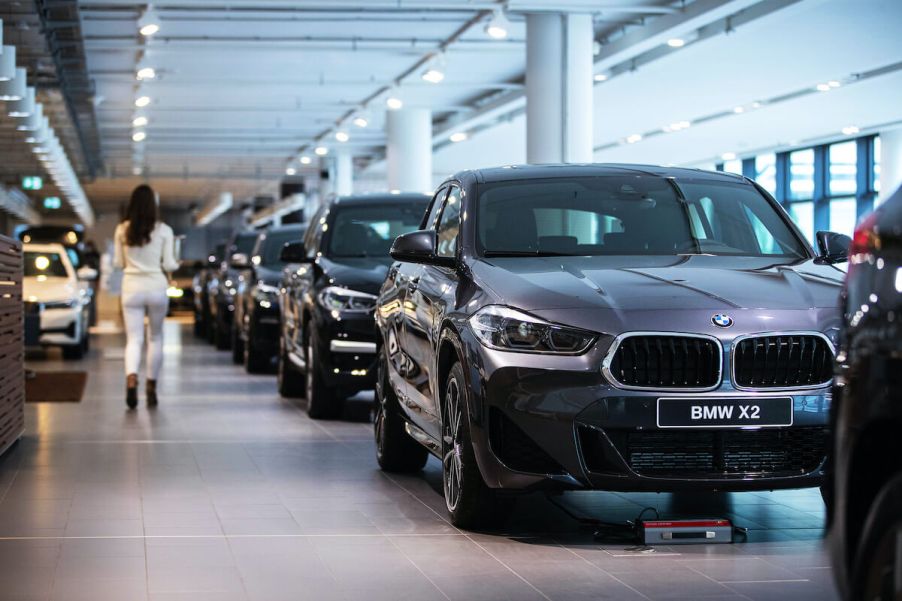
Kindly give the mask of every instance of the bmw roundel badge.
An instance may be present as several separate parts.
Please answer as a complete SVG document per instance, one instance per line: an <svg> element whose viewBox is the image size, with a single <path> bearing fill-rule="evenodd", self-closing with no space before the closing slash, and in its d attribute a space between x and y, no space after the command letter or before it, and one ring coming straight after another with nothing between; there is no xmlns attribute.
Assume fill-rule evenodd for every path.
<svg viewBox="0 0 902 601"><path fill-rule="evenodd" d="M716 314L712 316L712 323L717 326L723 328L727 328L733 325L733 319L729 315L725 314Z"/></svg>

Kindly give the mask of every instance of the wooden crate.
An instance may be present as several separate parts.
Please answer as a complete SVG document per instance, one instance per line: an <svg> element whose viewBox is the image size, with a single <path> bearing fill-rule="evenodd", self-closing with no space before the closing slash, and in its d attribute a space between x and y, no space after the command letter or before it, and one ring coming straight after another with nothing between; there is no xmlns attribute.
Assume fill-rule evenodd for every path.
<svg viewBox="0 0 902 601"><path fill-rule="evenodd" d="M23 253L21 243L5 236L0 236L0 453L5 452L24 432L24 346L22 285L23 271Z"/></svg>

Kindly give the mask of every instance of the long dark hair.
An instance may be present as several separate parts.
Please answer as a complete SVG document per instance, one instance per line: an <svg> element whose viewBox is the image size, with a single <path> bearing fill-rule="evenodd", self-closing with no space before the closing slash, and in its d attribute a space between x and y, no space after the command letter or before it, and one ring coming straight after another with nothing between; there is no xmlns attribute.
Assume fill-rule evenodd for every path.
<svg viewBox="0 0 902 601"><path fill-rule="evenodd" d="M127 226L125 238L127 246L138 247L143 246L148 243L158 220L158 209L155 191L148 185L142 184L135 188L131 196L126 213Z"/></svg>

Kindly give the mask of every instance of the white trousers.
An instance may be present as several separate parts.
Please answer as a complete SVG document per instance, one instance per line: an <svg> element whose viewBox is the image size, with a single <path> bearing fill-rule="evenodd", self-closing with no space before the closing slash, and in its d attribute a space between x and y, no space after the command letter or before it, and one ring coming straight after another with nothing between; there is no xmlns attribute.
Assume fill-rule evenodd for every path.
<svg viewBox="0 0 902 601"><path fill-rule="evenodd" d="M125 374L139 374L142 352L145 345L145 315L148 319L149 342L147 352L147 379L157 380L162 365L163 353L163 323L168 310L169 301L165 290L128 290L128 286L123 288L122 303L127 339L125 355Z"/></svg>

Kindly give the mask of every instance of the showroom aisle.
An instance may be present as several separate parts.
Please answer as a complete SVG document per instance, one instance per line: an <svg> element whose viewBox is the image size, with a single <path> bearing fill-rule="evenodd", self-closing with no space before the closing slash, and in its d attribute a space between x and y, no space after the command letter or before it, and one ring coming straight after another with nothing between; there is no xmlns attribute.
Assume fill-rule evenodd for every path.
<svg viewBox="0 0 902 601"><path fill-rule="evenodd" d="M712 547L659 548L654 554L635 553L616 540L601 543L541 496L520 503L505 533L475 534L455 530L444 518L438 463L431 461L423 477L386 476L378 471L373 456L370 424L363 421L312 422L298 407L278 397L273 376L249 376L229 362L228 356L192 339L188 325L169 320L161 409L126 412L122 398L122 355L116 336L102 336L83 365L39 358L28 362L35 369L88 369L91 375L82 403L28 405L27 435L0 463L0 597L4 600L283 600L586 599L835 599L821 534L823 507L816 491L710 496L705 507L690 506L687 499L653 495L570 494L562 500L576 511L602 510L612 520L633 519L644 506L714 516L729 515L752 530L749 543Z"/></svg>

